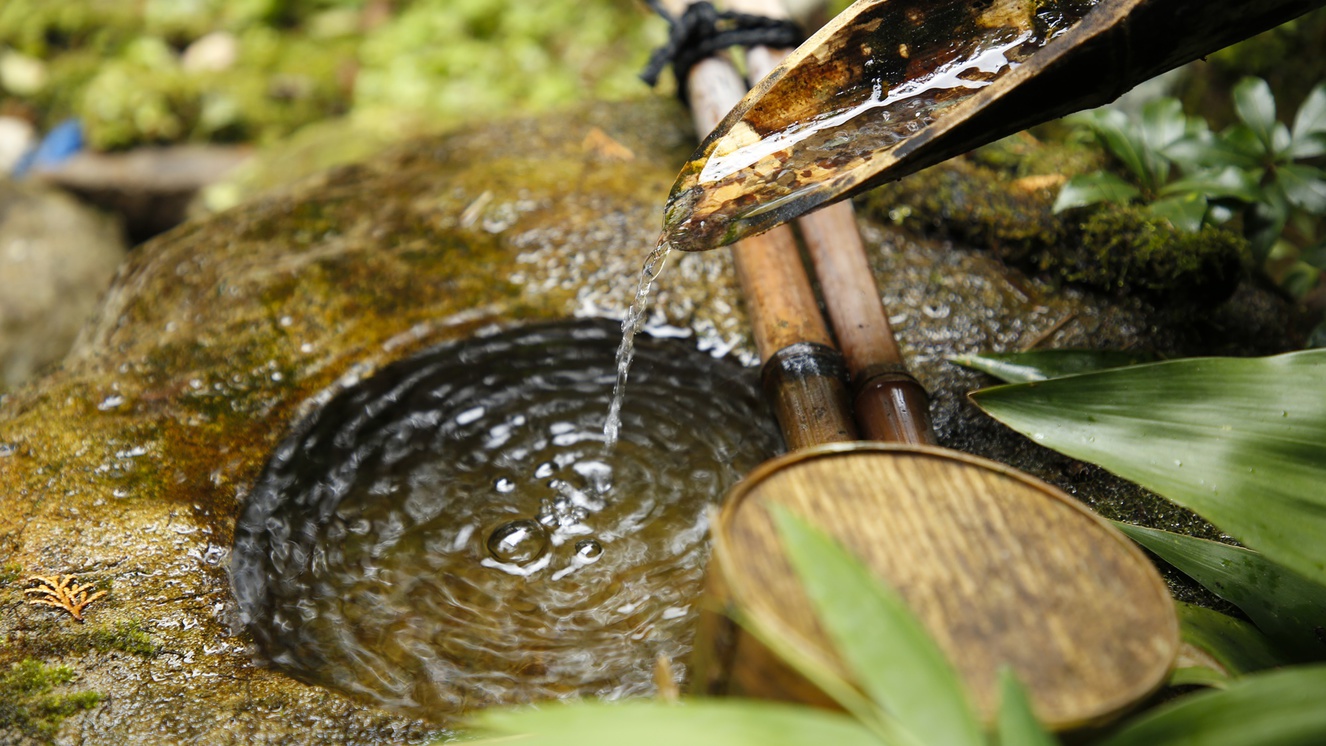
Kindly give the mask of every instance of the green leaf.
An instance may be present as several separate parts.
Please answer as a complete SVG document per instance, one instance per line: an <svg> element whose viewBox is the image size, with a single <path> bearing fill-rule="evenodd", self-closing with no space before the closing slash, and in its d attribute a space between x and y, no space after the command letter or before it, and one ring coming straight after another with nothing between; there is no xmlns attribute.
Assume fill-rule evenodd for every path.
<svg viewBox="0 0 1326 746"><path fill-rule="evenodd" d="M1317 633L1326 623L1326 586L1314 582L1247 549L1162 531L1124 524L1115 524L1134 540L1220 597L1237 606L1265 633L1298 661L1326 660L1326 644Z"/></svg>
<svg viewBox="0 0 1326 746"><path fill-rule="evenodd" d="M1150 151L1161 151L1186 135L1187 131L1187 119L1184 114L1180 101L1174 98L1164 97L1147 102L1141 109L1141 119L1140 128L1143 142Z"/></svg>
<svg viewBox="0 0 1326 746"><path fill-rule="evenodd" d="M869 731L847 716L814 708L783 704L732 699L728 700L694 700L676 704L647 701L612 703L593 701L543 704L536 708L482 710L470 720L474 726L494 736L492 742L513 743L511 736L520 735L518 743L527 746L666 746L710 744L714 746L803 746L809 743L880 746L881 742Z"/></svg>
<svg viewBox="0 0 1326 746"><path fill-rule="evenodd" d="M1307 212L1318 215L1326 213L1326 172L1310 166L1295 164L1280 166L1275 172L1277 180L1284 191L1286 197L1291 204Z"/></svg>
<svg viewBox="0 0 1326 746"><path fill-rule="evenodd" d="M1264 199L1251 206L1244 214L1244 234L1247 239L1255 261L1259 265L1265 261L1282 233L1289 217L1290 207L1279 181L1269 185L1265 190Z"/></svg>
<svg viewBox="0 0 1326 746"><path fill-rule="evenodd" d="M1322 707L1322 692L1326 690L1326 665L1293 668L1235 679L1224 691L1207 691L1181 698L1133 719L1111 737L1103 742L1102 746L1259 746L1312 746L1326 742L1326 707Z"/></svg>
<svg viewBox="0 0 1326 746"><path fill-rule="evenodd" d="M779 506L770 508L788 555L840 658L852 669L865 693L896 718L903 731L914 735L920 743L980 746L984 741L981 728L969 704L964 686L946 657L897 593L882 584L866 566L827 536Z"/></svg>
<svg viewBox="0 0 1326 746"><path fill-rule="evenodd" d="M998 745L1003 746L1056 746L1057 740L1047 732L1034 715L1025 691L1010 668L1006 667L1000 670L1001 702L998 723Z"/></svg>
<svg viewBox="0 0 1326 746"><path fill-rule="evenodd" d="M986 373L1007 382L1016 383L1043 380L1154 361L1154 356L1135 352L1058 349L1008 353L985 353L949 357L951 362Z"/></svg>
<svg viewBox="0 0 1326 746"><path fill-rule="evenodd" d="M1140 195L1140 191L1135 187L1116 175L1102 171L1074 176L1063 186L1053 207L1053 211L1057 213L1072 208L1103 202L1125 203Z"/></svg>
<svg viewBox="0 0 1326 746"><path fill-rule="evenodd" d="M1110 153L1122 163L1141 183L1148 184L1154 177L1150 172L1144 154L1146 148L1137 131L1124 113L1116 109L1106 107L1089 112L1073 120L1087 124L1097 135Z"/></svg>
<svg viewBox="0 0 1326 746"><path fill-rule="evenodd" d="M1156 363L1034 383L996 387L971 394L971 398L988 413L1045 446L1104 467L1206 517L1247 546L1319 583L1326 582L1326 466L1326 396L1321 394L1326 376L1326 351L1312 350L1265 358L1202 358Z"/></svg>
<svg viewBox="0 0 1326 746"><path fill-rule="evenodd" d="M1254 134L1261 143L1263 152L1273 152L1273 131L1277 123L1275 101L1269 87L1265 81L1259 78L1245 77L1234 87L1232 94L1236 111L1239 117Z"/></svg>
<svg viewBox="0 0 1326 746"><path fill-rule="evenodd" d="M1167 682L1168 687L1183 687L1194 686L1216 688L1222 689L1227 688L1230 677L1221 672L1207 666L1182 666L1174 669Z"/></svg>
<svg viewBox="0 0 1326 746"><path fill-rule="evenodd" d="M1221 133L1210 150L1203 153L1205 167L1232 166L1247 169L1254 169L1263 166L1268 157L1262 143L1255 132L1245 125L1238 124L1230 127Z"/></svg>
<svg viewBox="0 0 1326 746"><path fill-rule="evenodd" d="M1299 108L1293 123L1290 156L1295 159L1304 159L1326 154L1326 83L1321 83L1314 88Z"/></svg>
<svg viewBox="0 0 1326 746"><path fill-rule="evenodd" d="M1268 638L1247 622L1192 604L1176 603L1180 624L1181 637L1184 642L1208 654L1232 677L1289 664L1275 649Z"/></svg>
<svg viewBox="0 0 1326 746"><path fill-rule="evenodd" d="M1203 196L1190 193L1164 198L1147 205L1147 211L1154 215L1164 218L1177 230L1189 233L1196 233L1201 229L1208 209L1207 199Z"/></svg>
<svg viewBox="0 0 1326 746"><path fill-rule="evenodd" d="M1195 193L1211 199L1226 198L1252 203L1261 199L1261 191L1255 178L1246 170L1230 166L1217 170L1201 171L1190 176L1176 180L1168 184L1159 191L1160 196L1180 195L1186 193Z"/></svg>

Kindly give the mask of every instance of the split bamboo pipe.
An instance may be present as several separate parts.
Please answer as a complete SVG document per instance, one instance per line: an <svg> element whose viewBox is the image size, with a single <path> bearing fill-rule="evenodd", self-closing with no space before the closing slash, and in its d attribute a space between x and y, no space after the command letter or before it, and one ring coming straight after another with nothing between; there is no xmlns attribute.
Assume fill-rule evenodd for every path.
<svg viewBox="0 0 1326 746"><path fill-rule="evenodd" d="M753 327L756 345L763 365L762 376L766 396L770 399L789 450L797 450L823 443L854 441L858 435L852 420L845 364L821 315L819 306L790 228L783 226L738 242L731 247L736 271ZM688 86L692 116L697 132L707 134L746 93L746 83L729 60L713 56L695 65L689 73ZM673 0L665 4L669 13L679 16L689 2Z"/></svg>

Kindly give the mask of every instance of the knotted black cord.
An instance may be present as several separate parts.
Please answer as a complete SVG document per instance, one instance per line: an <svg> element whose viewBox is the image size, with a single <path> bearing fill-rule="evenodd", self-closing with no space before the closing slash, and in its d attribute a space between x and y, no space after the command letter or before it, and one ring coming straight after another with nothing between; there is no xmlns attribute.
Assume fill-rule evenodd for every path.
<svg viewBox="0 0 1326 746"><path fill-rule="evenodd" d="M656 85L663 69L671 62L678 86L678 97L687 103L687 76L694 65L728 47L741 46L796 47L804 38L800 28L792 21L730 11L718 12L711 3L703 1L690 4L679 18L669 14L658 0L645 0L646 4L670 24L669 39L652 54L640 77L652 87Z"/></svg>

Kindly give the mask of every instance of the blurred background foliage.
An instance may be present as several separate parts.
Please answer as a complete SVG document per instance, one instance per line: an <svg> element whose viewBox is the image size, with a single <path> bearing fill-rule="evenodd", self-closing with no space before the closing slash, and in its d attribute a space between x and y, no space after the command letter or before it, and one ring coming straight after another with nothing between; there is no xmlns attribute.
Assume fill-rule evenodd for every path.
<svg viewBox="0 0 1326 746"><path fill-rule="evenodd" d="M583 98L617 99L648 94L635 73L666 32L641 4L628 1L542 0L536 3L507 0L5 0L0 6L0 114L21 116L44 130L68 116L82 119L89 144L97 150L124 150L138 145L189 141L269 143L308 123L353 112L412 111L439 127L510 111L537 110Z"/></svg>

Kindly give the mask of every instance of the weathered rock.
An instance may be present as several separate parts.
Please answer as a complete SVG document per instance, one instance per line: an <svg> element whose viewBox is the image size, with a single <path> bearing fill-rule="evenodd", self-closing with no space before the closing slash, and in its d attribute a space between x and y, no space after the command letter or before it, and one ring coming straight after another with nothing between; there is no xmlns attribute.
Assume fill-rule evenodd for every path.
<svg viewBox="0 0 1326 746"><path fill-rule="evenodd" d="M253 663L246 635L238 629L225 567L237 515L270 450L296 419L348 383L425 347L493 325L580 315L620 315L634 288L636 274L660 223L663 198L691 144L680 110L656 103L596 107L565 116L497 124L452 136L414 141L368 163L338 169L289 190L178 229L137 249L63 368L0 399L0 635L0 673L26 659L70 666L74 677L41 696L33 687L0 689L0 702L97 691L101 701L80 700L64 722L43 723L67 743L402 743L422 740L438 728L295 681ZM1276 308L1256 316L1232 305L1207 316L1204 328L1184 319L1161 319L1141 305L1054 289L1006 269L987 254L912 239L867 223L867 237L900 335L923 381L936 392L937 420L947 443L1008 460L1075 491L1107 513L1164 525L1183 520L1182 513L1028 443L973 413L961 395L983 379L944 363L944 354L1020 347L1045 339L1056 345L1144 346L1169 354L1201 352L1241 335L1274 347ZM661 278L654 321L693 330L703 344L750 358L752 346L725 252L678 257ZM68 573L109 594L87 607L82 626L54 609L25 604L23 577ZM41 729L12 721L0 725L0 740L35 739Z"/></svg>
<svg viewBox="0 0 1326 746"><path fill-rule="evenodd" d="M80 327L88 320L124 255L125 246L116 223L55 190L24 182L0 181L0 391L18 384L44 365L57 361L67 353Z"/></svg>

